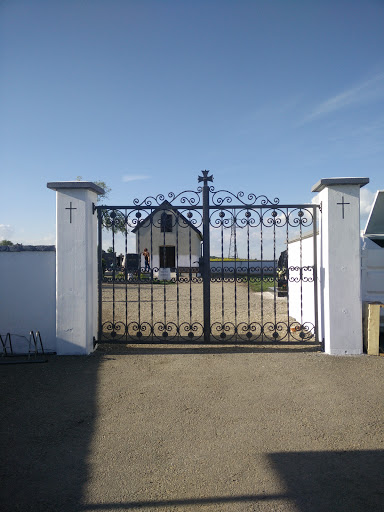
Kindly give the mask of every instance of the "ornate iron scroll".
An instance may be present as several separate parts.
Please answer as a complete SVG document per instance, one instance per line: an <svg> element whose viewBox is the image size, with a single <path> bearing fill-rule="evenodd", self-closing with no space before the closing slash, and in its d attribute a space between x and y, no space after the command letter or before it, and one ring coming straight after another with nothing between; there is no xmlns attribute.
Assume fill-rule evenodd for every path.
<svg viewBox="0 0 384 512"><path fill-rule="evenodd" d="M135 198L131 206L97 206L101 225L111 238L113 261L112 268L106 271L99 262L99 299L101 315L99 322L99 340L138 343L151 342L168 343L173 342L264 343L317 343L316 323L304 317L304 297L311 285L316 296L316 264L308 262L303 252L303 239L315 233L314 205L283 205L278 198L270 199L266 196L240 192L235 194L227 190L216 190L208 183L214 179L204 170L196 190L150 196L142 200ZM117 252L128 253L128 237L134 237L139 265L132 267L118 263ZM294 239L300 244L296 263L292 264L287 259L280 261ZM233 237L235 259L226 258L225 249L229 236ZM143 243L148 247L151 260L149 269L142 256ZM297 306L293 317L290 303L294 300ZM217 252L215 260L211 258L211 246ZM164 268L169 268L169 273L164 272Z"/></svg>

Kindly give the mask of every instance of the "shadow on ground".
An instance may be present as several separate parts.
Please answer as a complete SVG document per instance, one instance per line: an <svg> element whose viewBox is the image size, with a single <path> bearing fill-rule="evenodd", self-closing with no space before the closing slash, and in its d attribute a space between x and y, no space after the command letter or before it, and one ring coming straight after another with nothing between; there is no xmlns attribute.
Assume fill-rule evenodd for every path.
<svg viewBox="0 0 384 512"><path fill-rule="evenodd" d="M97 375L100 358L94 357L57 357L51 356L46 364L17 364L0 366L1 392L1 410L0 421L1 443L1 462L0 507L2 511L30 511L77 510L81 501L83 489L88 477L88 464L89 444L92 438L96 413L96 395Z"/></svg>
<svg viewBox="0 0 384 512"><path fill-rule="evenodd" d="M309 452L287 453L275 453L269 454L277 473L282 477L287 489L288 494L294 501L299 512L351 511L377 511L384 510L384 492L382 486L382 480L384 465L384 451L377 451Z"/></svg>
<svg viewBox="0 0 384 512"><path fill-rule="evenodd" d="M120 503L89 504L82 507L82 511L107 511L148 509L153 510L169 509L176 510L190 510L211 505L216 510L220 510L220 506L236 506L236 510L242 510L241 504L257 506L243 510L259 510L260 505L264 505L263 510L294 510L298 512L351 512L366 511L377 512L383 510L384 494L382 487L382 473L384 466L384 451L358 451L356 452L322 452L274 453L268 455L277 473L285 484L286 492L273 494L259 493L243 495L215 496L185 499L173 499L153 501L136 501Z"/></svg>
<svg viewBox="0 0 384 512"><path fill-rule="evenodd" d="M108 358L115 348L108 352L98 352L89 357L49 357L47 364L2 366L0 370L1 394L0 430L1 434L0 507L2 511L64 511L175 510L211 510L220 511L277 510L295 512L383 511L384 494L382 487L384 452L380 450L325 450L319 440L312 440L305 451L278 449L273 435L272 450L262 441L260 449L246 450L240 453L249 455L247 470L250 477L241 491L241 480L231 488L223 487L215 494L218 482L212 477L197 493L189 490L183 493L177 488L170 491L170 480L156 497L138 481L135 485L128 477L131 461L126 461L127 467L112 466L111 473L103 473L106 458L95 458L92 451L106 446L100 431L95 445L96 422L101 414L98 403L100 366L105 363L104 380L110 387L108 395L104 397L103 406L121 427L121 438L126 446L134 439L143 439L140 429L134 436L130 429L135 421L140 428L140 418L159 420L159 415L152 416L153 408L163 409L155 403L143 411L144 392L151 395L158 387L158 382L168 382L163 391L168 397L169 390L181 388L179 381L159 380L159 373L165 372L164 361L149 370L144 366L148 360L165 359L138 357L135 367L126 365L132 358ZM163 347L133 347L124 353L132 354L183 353L229 353L226 347L202 347L182 349ZM320 359L323 366L342 368L361 366L366 361L371 372L381 359ZM140 468L147 470L141 463L145 449L155 472L154 478L160 478L168 459L155 466L152 444L146 446L136 443ZM175 408L177 421L186 428L180 441L181 451L185 450L185 440L193 429L185 419L191 417L182 400ZM134 397L123 393L132 381L122 375L139 380L135 375L143 376ZM174 375L183 383L184 370L171 366L167 375ZM271 470L271 476L266 476L255 455L261 455ZM104 483L107 489L97 497L88 490ZM232 413L236 419L240 394L231 399ZM220 413L222 420L216 415L211 421L223 421L224 427L229 410L225 406ZM273 426L270 417L278 418L272 410L264 419L269 429ZM146 425L148 434L154 431L154 440L159 433L153 423ZM223 447L231 442L231 437L221 437L217 442ZM246 429L243 446L249 445L252 437ZM240 432L244 421L240 415L234 430ZM123 403L128 410L126 420L121 421ZM167 445L172 437L167 434L164 443L167 451L173 448ZM290 433L285 415L281 427ZM244 411L248 413L251 403L243 400ZM121 394L114 405L109 396ZM218 466L216 474L226 473L227 469ZM207 358L198 358L194 370ZM203 429L198 433L200 441L207 431ZM111 483L115 484L115 494L109 492ZM115 366L115 378L111 380L111 369ZM272 480L280 483L277 487L269 485ZM373 443L380 443L380 431ZM238 457L237 464L243 466L244 460ZM155 401L163 399L160 390ZM304 438L298 437L299 450ZM231 351L239 352L238 347L229 347ZM284 435L283 431L275 430L276 435ZM196 424L201 424L201 410ZM257 431L262 438L262 432L257 423ZM216 461L209 459L211 469ZM184 479L175 473L170 477ZM177 459L180 469L184 461ZM341 410L338 405L329 410ZM300 366L304 358L298 357ZM114 431L109 437L118 436ZM228 426L227 433L234 432ZM299 436L306 432L301 428ZM316 378L311 372L309 379ZM108 423L113 431L113 422ZM163 403L170 403L167 397Z"/></svg>

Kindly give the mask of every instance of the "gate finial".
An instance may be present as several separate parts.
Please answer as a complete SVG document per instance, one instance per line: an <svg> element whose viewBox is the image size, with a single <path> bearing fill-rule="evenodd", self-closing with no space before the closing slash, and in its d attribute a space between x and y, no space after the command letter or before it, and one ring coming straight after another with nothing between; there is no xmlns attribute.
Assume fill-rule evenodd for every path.
<svg viewBox="0 0 384 512"><path fill-rule="evenodd" d="M204 170L202 171L201 171L203 175L198 177L198 181L199 183L203 181L205 186L206 185L207 185L208 180L209 181L213 182L213 175L209 176L208 177L209 170Z"/></svg>

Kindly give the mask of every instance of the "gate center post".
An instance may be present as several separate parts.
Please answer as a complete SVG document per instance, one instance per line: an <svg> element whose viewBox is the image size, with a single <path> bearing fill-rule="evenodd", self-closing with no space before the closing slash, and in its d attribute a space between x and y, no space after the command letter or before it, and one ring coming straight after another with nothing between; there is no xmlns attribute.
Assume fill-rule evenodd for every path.
<svg viewBox="0 0 384 512"><path fill-rule="evenodd" d="M203 283L203 300L204 322L204 341L208 343L210 342L211 319L210 316L210 280L211 276L210 265L210 221L209 198L210 187L209 187L208 182L213 182L213 176L208 176L209 171L205 170L202 172L203 176L198 176L198 183L203 182L202 192L203 196L203 267L202 271Z"/></svg>

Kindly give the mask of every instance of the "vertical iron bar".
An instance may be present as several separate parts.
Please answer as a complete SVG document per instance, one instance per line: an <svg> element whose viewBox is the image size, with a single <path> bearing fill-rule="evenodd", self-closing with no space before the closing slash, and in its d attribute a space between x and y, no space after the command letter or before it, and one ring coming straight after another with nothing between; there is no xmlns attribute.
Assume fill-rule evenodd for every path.
<svg viewBox="0 0 384 512"><path fill-rule="evenodd" d="M127 263L128 265L127 256L127 241L128 231L127 227L128 221L128 216L127 209L125 209L124 222L124 236L125 240L124 249L124 254L125 266L124 270L125 292L125 340L128 341L128 276Z"/></svg>
<svg viewBox="0 0 384 512"><path fill-rule="evenodd" d="M250 328L250 231L249 233L250 225L249 218L247 218L247 311L248 317L247 334L251 333Z"/></svg>
<svg viewBox="0 0 384 512"><path fill-rule="evenodd" d="M113 255L112 262L113 260L112 277L112 329L112 333L115 333L116 329L115 328L115 262L115 258ZM115 248L114 236L115 234L115 225L116 217L113 217L112 220L112 255L114 254ZM115 213L114 209L112 211Z"/></svg>
<svg viewBox="0 0 384 512"><path fill-rule="evenodd" d="M314 310L315 318L315 323L314 330L315 342L318 343L318 292L317 269L317 206L315 206L313 210L313 241L314 263L313 271L314 287L314 304L315 312Z"/></svg>
<svg viewBox="0 0 384 512"><path fill-rule="evenodd" d="M225 280L224 267L224 216L221 220L221 264L222 268L221 273L221 290L222 304L221 325L221 330L223 334L224 332L224 303L225 299L224 294L224 284Z"/></svg>
<svg viewBox="0 0 384 512"><path fill-rule="evenodd" d="M189 333L193 333L192 328L192 258L191 237L191 223L188 228L189 238L189 327L188 331ZM196 283L197 281L197 273L196 275Z"/></svg>
<svg viewBox="0 0 384 512"><path fill-rule="evenodd" d="M235 265L234 272L234 305L235 319L234 324L235 328L234 329L235 341L239 340L238 339L237 334L238 329L237 316L237 231L236 227L237 217L237 213L235 209L234 210L234 220L233 218L235 228L234 233L234 244L235 252L234 257L235 255L235 262L234 260Z"/></svg>
<svg viewBox="0 0 384 512"><path fill-rule="evenodd" d="M263 220L264 214L263 209L260 209L260 258L261 258L260 262L261 268L260 267L261 283L261 294L260 298L261 314L261 340L264 341L264 324L263 297L264 277L263 258L264 254L263 249Z"/></svg>
<svg viewBox="0 0 384 512"><path fill-rule="evenodd" d="M176 262L175 260L176 271L175 276L176 274L177 297L176 301L177 305L177 329L176 333L178 337L178 340L180 340L180 305L179 282L179 230L178 232L180 215L178 211L177 210L175 215L176 221Z"/></svg>
<svg viewBox="0 0 384 512"><path fill-rule="evenodd" d="M273 228L273 277L274 299L274 340L277 341L278 334L277 329L277 300L276 277L277 274L276 269L276 221L276 217L274 217ZM277 213L275 209L273 213Z"/></svg>
<svg viewBox="0 0 384 512"><path fill-rule="evenodd" d="M137 288L137 310L138 330L136 334L137 335L142 332L141 325L141 290L140 286L141 280L141 275L142 271L141 262L142 251L145 247L141 247L140 236L140 228L137 232L137 241L139 257L139 267L138 271Z"/></svg>
<svg viewBox="0 0 384 512"><path fill-rule="evenodd" d="M166 252L166 223L167 225L166 218L166 213L164 209L161 215L161 224L163 231L163 263L164 267L162 268L169 268L165 265L168 265ZM166 300L166 282L164 278L163 280L163 292L164 320L164 324L163 337L166 337L168 333L167 330L167 323ZM164 273L163 277L163 279L165 275Z"/></svg>
<svg viewBox="0 0 384 512"><path fill-rule="evenodd" d="M153 342L154 330L154 298L153 275L154 270L153 255L153 227L154 217L150 217L150 258L149 262L150 266L151 296L151 322L150 320L151 326L150 325L151 332L151 339ZM159 252L159 260L160 258L160 250ZM160 262L159 265L160 267Z"/></svg>
<svg viewBox="0 0 384 512"><path fill-rule="evenodd" d="M286 289L287 296L286 294L287 317L287 341L291 341L290 321L289 316L289 285L288 287L289 271L288 269L289 265L288 261L289 233L289 208L287 208L286 211L286 246L287 256L286 260L287 264L285 268L285 274L281 275L285 277Z"/></svg>
<svg viewBox="0 0 384 512"><path fill-rule="evenodd" d="M102 264L102 210L98 208L97 212L98 224L98 340L101 341L102 337L102 279L103 275Z"/></svg>
<svg viewBox="0 0 384 512"><path fill-rule="evenodd" d="M203 178L199 177L199 182L203 180L202 194L203 192L203 294L204 316L204 341L209 343L210 341L211 320L210 309L210 279L211 275L210 268L210 226L209 203L209 196L210 188L208 185L208 181L213 181L212 176L208 178L208 171L203 171Z"/></svg>
<svg viewBox="0 0 384 512"><path fill-rule="evenodd" d="M303 273L303 266L302 245L302 222L300 222L300 241L299 245L300 249L300 330L302 333L303 325Z"/></svg>

